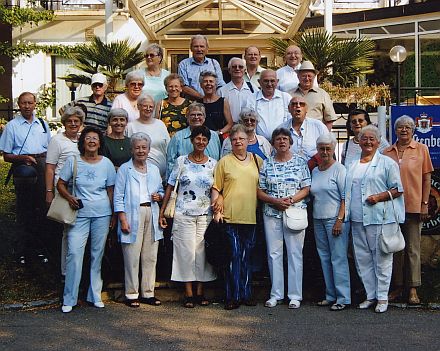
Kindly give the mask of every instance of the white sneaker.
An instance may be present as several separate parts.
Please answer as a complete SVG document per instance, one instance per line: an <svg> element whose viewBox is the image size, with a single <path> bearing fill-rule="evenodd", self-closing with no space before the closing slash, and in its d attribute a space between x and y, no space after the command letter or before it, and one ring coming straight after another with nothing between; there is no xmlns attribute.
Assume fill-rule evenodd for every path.
<svg viewBox="0 0 440 351"><path fill-rule="evenodd" d="M358 308L361 309L368 309L372 307L374 305L375 301L376 300L367 300L363 301L363 302L359 304Z"/></svg>
<svg viewBox="0 0 440 351"><path fill-rule="evenodd" d="M73 308L72 306L64 305L62 307L62 311L63 313L67 313L71 312Z"/></svg>
<svg viewBox="0 0 440 351"><path fill-rule="evenodd" d="M383 313L387 311L388 306L388 302L384 303L377 303L376 307L375 308L375 312L378 313Z"/></svg>
<svg viewBox="0 0 440 351"><path fill-rule="evenodd" d="M274 297L271 297L270 299L265 302L265 307L267 307L272 308L277 306L277 305L282 303L282 300L278 300Z"/></svg>
<svg viewBox="0 0 440 351"><path fill-rule="evenodd" d="M105 307L103 302L102 301L100 302L95 302L94 305L96 308L103 308Z"/></svg>
<svg viewBox="0 0 440 351"><path fill-rule="evenodd" d="M296 309L300 308L300 303L301 305L300 301L292 299L293 300L290 300L288 307L290 309Z"/></svg>

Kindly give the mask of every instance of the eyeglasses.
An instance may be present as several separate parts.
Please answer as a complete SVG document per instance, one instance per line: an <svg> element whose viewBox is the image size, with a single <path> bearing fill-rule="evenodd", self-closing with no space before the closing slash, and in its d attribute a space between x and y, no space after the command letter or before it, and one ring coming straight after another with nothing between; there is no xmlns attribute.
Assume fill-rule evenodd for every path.
<svg viewBox="0 0 440 351"><path fill-rule="evenodd" d="M203 113L190 113L189 116L191 118L199 118L204 117Z"/></svg>
<svg viewBox="0 0 440 351"><path fill-rule="evenodd" d="M91 136L86 136L85 139L85 141L99 141L99 137Z"/></svg>
<svg viewBox="0 0 440 351"><path fill-rule="evenodd" d="M252 124L256 122L256 119L254 118L242 118L243 123L247 123Z"/></svg>
<svg viewBox="0 0 440 351"><path fill-rule="evenodd" d="M359 124L357 123L361 124L366 120L364 119L353 119L352 121L351 119L351 124Z"/></svg>
<svg viewBox="0 0 440 351"><path fill-rule="evenodd" d="M407 125L402 125L395 128L398 130L412 130L412 127Z"/></svg>
<svg viewBox="0 0 440 351"><path fill-rule="evenodd" d="M78 120L66 120L65 124L76 125L80 125L82 122Z"/></svg>
<svg viewBox="0 0 440 351"><path fill-rule="evenodd" d="M303 107L307 104L304 102L297 101L293 101L289 103L291 104L289 105L294 106L299 106Z"/></svg>
<svg viewBox="0 0 440 351"><path fill-rule="evenodd" d="M249 138L239 137L235 137L237 138L232 138L232 143L242 142L248 139Z"/></svg>
<svg viewBox="0 0 440 351"><path fill-rule="evenodd" d="M104 84L102 83L93 83L92 86L92 88L102 88Z"/></svg>
<svg viewBox="0 0 440 351"><path fill-rule="evenodd" d="M232 65L231 68L234 69L244 69L244 65Z"/></svg>
<svg viewBox="0 0 440 351"><path fill-rule="evenodd" d="M152 58L160 56L158 55L160 54L148 53L150 54L145 54L145 58Z"/></svg>
<svg viewBox="0 0 440 351"><path fill-rule="evenodd" d="M131 87L143 87L144 85L144 83L132 82L130 82L129 85Z"/></svg>

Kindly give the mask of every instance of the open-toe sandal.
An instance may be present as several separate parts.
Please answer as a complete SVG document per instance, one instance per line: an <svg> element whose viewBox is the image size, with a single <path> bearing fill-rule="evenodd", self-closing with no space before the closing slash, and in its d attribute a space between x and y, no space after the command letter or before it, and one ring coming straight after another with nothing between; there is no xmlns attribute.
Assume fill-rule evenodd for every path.
<svg viewBox="0 0 440 351"><path fill-rule="evenodd" d="M184 298L183 306L186 308L194 308L195 306L194 301L194 297L192 296L188 296Z"/></svg>
<svg viewBox="0 0 440 351"><path fill-rule="evenodd" d="M203 296L205 295L198 295L195 297L195 301L198 305L203 306L208 306L210 303L210 301Z"/></svg>
<svg viewBox="0 0 440 351"><path fill-rule="evenodd" d="M140 304L138 299L127 299L125 302L125 304L129 307L133 308L137 308L140 307Z"/></svg>
<svg viewBox="0 0 440 351"><path fill-rule="evenodd" d="M140 302L153 306L159 306L161 305L161 301L154 297L151 297L147 298L141 298Z"/></svg>

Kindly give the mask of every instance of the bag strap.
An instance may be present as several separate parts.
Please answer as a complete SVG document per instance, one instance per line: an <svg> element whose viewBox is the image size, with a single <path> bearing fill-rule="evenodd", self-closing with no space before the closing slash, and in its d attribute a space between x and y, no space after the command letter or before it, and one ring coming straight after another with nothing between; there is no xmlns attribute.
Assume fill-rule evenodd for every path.
<svg viewBox="0 0 440 351"><path fill-rule="evenodd" d="M348 150L349 145L349 141L348 139L345 143L345 147L344 156L343 155L344 159L344 162L341 164L345 165L345 162Z"/></svg>
<svg viewBox="0 0 440 351"><path fill-rule="evenodd" d="M173 191L176 192L177 192L178 184L179 184L179 180L183 167L184 166L179 163L177 164L179 164L179 168L178 173L176 179L176 180Z"/></svg>
<svg viewBox="0 0 440 351"><path fill-rule="evenodd" d="M77 172L77 156L74 156L73 172L72 189L72 196L76 197L75 196L75 188Z"/></svg>
<svg viewBox="0 0 440 351"><path fill-rule="evenodd" d="M47 129L45 124L42 118L40 116L38 119L40 122L44 131L44 133L47 133Z"/></svg>
<svg viewBox="0 0 440 351"><path fill-rule="evenodd" d="M254 93L254 89L252 83L250 82L246 82L246 83L248 86L251 92Z"/></svg>
<svg viewBox="0 0 440 351"><path fill-rule="evenodd" d="M391 193L388 189L387 192L389 194L392 204L394 216L395 217L395 221L398 225L398 222L399 224L397 214L395 208L392 194ZM385 210L384 213L385 215Z"/></svg>

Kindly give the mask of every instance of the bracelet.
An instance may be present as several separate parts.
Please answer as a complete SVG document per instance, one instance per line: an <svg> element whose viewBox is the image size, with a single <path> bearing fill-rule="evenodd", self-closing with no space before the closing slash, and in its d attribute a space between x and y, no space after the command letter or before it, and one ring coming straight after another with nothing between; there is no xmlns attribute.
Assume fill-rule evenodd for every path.
<svg viewBox="0 0 440 351"><path fill-rule="evenodd" d="M45 191L47 192L53 192L53 190L52 189L48 189L48 190Z"/></svg>
<svg viewBox="0 0 440 351"><path fill-rule="evenodd" d="M337 220L342 221L343 221L343 217L337 217Z"/></svg>

